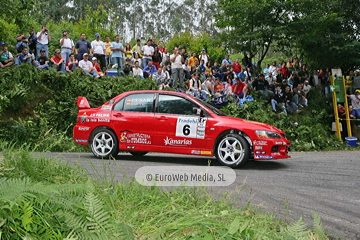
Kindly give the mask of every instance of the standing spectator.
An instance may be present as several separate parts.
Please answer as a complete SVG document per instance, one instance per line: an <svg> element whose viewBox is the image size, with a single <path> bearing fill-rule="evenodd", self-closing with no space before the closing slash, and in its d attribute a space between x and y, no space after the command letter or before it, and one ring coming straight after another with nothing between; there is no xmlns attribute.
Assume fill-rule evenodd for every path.
<svg viewBox="0 0 360 240"><path fill-rule="evenodd" d="M180 53L177 47L174 47L172 56L171 54L170 56L171 64L171 70L173 78L173 88L177 88L179 83L181 89L185 88L184 87L184 83L183 81L184 77L184 73L182 65L183 58Z"/></svg>
<svg viewBox="0 0 360 240"><path fill-rule="evenodd" d="M311 89L311 85L309 85L309 80L305 80L304 83L303 90L305 94L305 96L306 98Z"/></svg>
<svg viewBox="0 0 360 240"><path fill-rule="evenodd" d="M154 48L158 46L156 43L156 38L154 37L153 36L151 40L150 38L151 42L151 46Z"/></svg>
<svg viewBox="0 0 360 240"><path fill-rule="evenodd" d="M96 78L99 78L99 76L96 70L90 61L88 61L89 55L88 53L84 53L83 56L83 61L82 59L79 63L79 67L83 69L85 74L93 76Z"/></svg>
<svg viewBox="0 0 360 240"><path fill-rule="evenodd" d="M232 64L232 60L229 59L229 56L231 55L227 54L226 53L225 59L222 60L222 66L225 62L225 64Z"/></svg>
<svg viewBox="0 0 360 240"><path fill-rule="evenodd" d="M284 95L281 89L281 85L276 85L275 89L274 94L272 97L271 102L272 110L275 114L277 112L276 107L276 106L281 104L281 108L283 113L287 114L286 109L285 103L283 95Z"/></svg>
<svg viewBox="0 0 360 240"><path fill-rule="evenodd" d="M139 39L137 39L136 45L132 48L132 52L134 52L138 54L140 59L141 57L142 59L142 52L141 54L142 50L141 40ZM141 64L140 65L141 67Z"/></svg>
<svg viewBox="0 0 360 240"><path fill-rule="evenodd" d="M266 79L266 77L267 77L269 73L269 69L270 65L267 63L265 68L263 69L263 73Z"/></svg>
<svg viewBox="0 0 360 240"><path fill-rule="evenodd" d="M117 35L115 37L115 42L112 42L111 45L111 51L113 52L112 57L112 62L113 64L117 64L117 70L119 73L122 69L122 54L124 51L122 43L120 43L120 37L121 36Z"/></svg>
<svg viewBox="0 0 360 240"><path fill-rule="evenodd" d="M36 52L36 56L40 56L40 51L41 49L45 49L45 54L48 58L48 44L50 40L51 42L50 32L46 26L44 25L43 24L41 31L37 33L37 39Z"/></svg>
<svg viewBox="0 0 360 240"><path fill-rule="evenodd" d="M36 35L34 34L34 30L30 30L29 33L30 34L28 38L28 43L29 51L32 55L33 54L37 56L34 57L38 58L39 56L36 55L37 54L36 48L37 40L38 40Z"/></svg>
<svg viewBox="0 0 360 240"><path fill-rule="evenodd" d="M58 71L65 72L65 65L64 58L61 57L61 51L58 49L55 50L55 54L50 60L50 64Z"/></svg>
<svg viewBox="0 0 360 240"><path fill-rule="evenodd" d="M242 73L242 67L240 63L238 58L237 57L235 61L232 65L234 69L235 74L238 75L241 71Z"/></svg>
<svg viewBox="0 0 360 240"><path fill-rule="evenodd" d="M149 60L148 63L147 67L146 65L145 68L144 67L143 72L144 78L152 78L152 75L157 72L157 71L156 67L152 64L152 60Z"/></svg>
<svg viewBox="0 0 360 240"><path fill-rule="evenodd" d="M1 42L0 45L0 50L1 48L0 55L0 68L8 67L12 65L13 63L13 55L8 50L5 43L3 42Z"/></svg>
<svg viewBox="0 0 360 240"><path fill-rule="evenodd" d="M183 67L184 75L185 79L190 79L191 77L191 70L189 65L188 64L188 60L185 60L184 65L183 63Z"/></svg>
<svg viewBox="0 0 360 240"><path fill-rule="evenodd" d="M280 68L283 78L286 79L289 77L289 71L287 67L285 62L283 62L281 67Z"/></svg>
<svg viewBox="0 0 360 240"><path fill-rule="evenodd" d="M27 47L28 42L28 38L26 37L24 33L21 33L20 35L16 37L17 42L15 46L15 47L17 51L17 53L21 53L23 47Z"/></svg>
<svg viewBox="0 0 360 240"><path fill-rule="evenodd" d="M199 54L199 58L200 62L202 60L204 60L204 65L207 66L208 61L209 63L210 57L207 53L205 49L202 49L200 56Z"/></svg>
<svg viewBox="0 0 360 240"><path fill-rule="evenodd" d="M349 74L350 75L346 77L346 93L349 95L353 94L353 85L354 77L355 75L353 70L350 70Z"/></svg>
<svg viewBox="0 0 360 240"><path fill-rule="evenodd" d="M132 71L133 72L133 76L136 77L143 79L144 79L143 74L143 72L141 68L139 67L140 65L138 61L136 61L134 67Z"/></svg>
<svg viewBox="0 0 360 240"><path fill-rule="evenodd" d="M355 94L349 95L349 96L351 100L351 105L353 106L353 110L355 110L356 116L356 117L359 121L360 117L360 91L358 88L355 92ZM358 127L360 127L360 125L358 122Z"/></svg>
<svg viewBox="0 0 360 240"><path fill-rule="evenodd" d="M92 64L94 68L95 68L98 75L99 76L101 77L105 75L104 74L101 69L100 65L97 61L97 58L96 57L92 57Z"/></svg>
<svg viewBox="0 0 360 240"><path fill-rule="evenodd" d="M95 35L95 40L91 42L93 56L100 60L100 65L102 70L105 69L106 69L105 50L106 50L104 42L100 40L100 35L101 34L97 33Z"/></svg>
<svg viewBox="0 0 360 240"><path fill-rule="evenodd" d="M148 61L152 61L152 57L154 53L154 47L152 45L152 40L150 39L148 39L147 45L143 46L141 54L142 54L143 58L143 67L147 66L148 65Z"/></svg>
<svg viewBox="0 0 360 240"><path fill-rule="evenodd" d="M85 33L81 33L80 37L82 38L80 40L76 42L75 47L75 52L77 56L76 57L78 61L82 60L85 53L87 53L91 52L92 49L91 44L87 39L86 41L86 35Z"/></svg>
<svg viewBox="0 0 360 240"><path fill-rule="evenodd" d="M63 31L63 36L60 40L61 50L61 55L65 62L65 63L69 61L69 55L74 52L74 48L75 46L73 40L68 37L68 33L67 31Z"/></svg>
<svg viewBox="0 0 360 240"><path fill-rule="evenodd" d="M321 86L321 82L319 78L318 72L315 68L313 71L313 75L310 76L310 85L311 85L315 87Z"/></svg>
<svg viewBox="0 0 360 240"><path fill-rule="evenodd" d="M271 72L273 76L276 76L276 68L277 70L276 62L272 62L272 65L270 66L268 72L269 70L269 74Z"/></svg>
<svg viewBox="0 0 360 240"><path fill-rule="evenodd" d="M69 61L66 62L66 68L65 68L67 72L73 72L78 66L78 61L79 60L75 59L74 53L71 53L69 56Z"/></svg>
<svg viewBox="0 0 360 240"><path fill-rule="evenodd" d="M162 59L162 54L159 50L158 47L154 47L154 52L152 58L153 62L153 66L154 64L156 68L159 69L160 67L160 66Z"/></svg>
<svg viewBox="0 0 360 240"><path fill-rule="evenodd" d="M104 44L106 49L105 52L106 67L107 66L108 66L112 64L111 61L112 54L111 47L110 37L106 35Z"/></svg>
<svg viewBox="0 0 360 240"><path fill-rule="evenodd" d="M163 48L162 57L162 64L164 64L167 59L167 57L170 57L170 53L168 52L168 48L164 47L166 48Z"/></svg>

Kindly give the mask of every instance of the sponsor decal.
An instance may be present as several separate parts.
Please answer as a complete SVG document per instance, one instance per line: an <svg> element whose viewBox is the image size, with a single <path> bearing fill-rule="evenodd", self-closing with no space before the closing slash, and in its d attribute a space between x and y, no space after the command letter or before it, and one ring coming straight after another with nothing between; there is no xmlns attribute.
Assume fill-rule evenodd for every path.
<svg viewBox="0 0 360 240"><path fill-rule="evenodd" d="M179 117L177 122L176 129L176 134L174 134L178 137L197 138L204 139L205 137L205 133L207 118L197 117Z"/></svg>
<svg viewBox="0 0 360 240"><path fill-rule="evenodd" d="M275 142L276 145L282 145L284 143L282 142Z"/></svg>
<svg viewBox="0 0 360 240"><path fill-rule="evenodd" d="M84 113L81 117L81 123L84 123L88 116L87 117L86 112L84 112Z"/></svg>
<svg viewBox="0 0 360 240"><path fill-rule="evenodd" d="M254 143L254 145L268 145L267 141L255 140Z"/></svg>
<svg viewBox="0 0 360 240"><path fill-rule="evenodd" d="M112 105L106 104L102 105L102 108L100 109L105 110L111 110Z"/></svg>
<svg viewBox="0 0 360 240"><path fill-rule="evenodd" d="M213 153L210 151L202 151L199 153L206 155L210 155Z"/></svg>
<svg viewBox="0 0 360 240"><path fill-rule="evenodd" d="M132 144L152 144L151 141L151 136L146 134L140 133L133 133L129 131L125 130L127 131L122 131L120 134L120 142Z"/></svg>
<svg viewBox="0 0 360 240"><path fill-rule="evenodd" d="M275 152L275 153L272 154L274 155L280 155L280 153L279 152Z"/></svg>
<svg viewBox="0 0 360 240"><path fill-rule="evenodd" d="M135 149L135 146L127 146L127 149Z"/></svg>
<svg viewBox="0 0 360 240"><path fill-rule="evenodd" d="M88 140L82 139L75 139L76 142L79 142L88 143Z"/></svg>
<svg viewBox="0 0 360 240"><path fill-rule="evenodd" d="M177 139L169 138L168 136L164 139L164 143L165 145L178 146L187 146L192 145L192 140L184 139Z"/></svg>
<svg viewBox="0 0 360 240"><path fill-rule="evenodd" d="M108 117L111 115L109 114L101 114L97 113L95 114L90 114L90 117Z"/></svg>
<svg viewBox="0 0 360 240"><path fill-rule="evenodd" d="M257 159L273 159L273 156L261 155L254 155L254 158Z"/></svg>
<svg viewBox="0 0 360 240"><path fill-rule="evenodd" d="M255 150L262 150L262 146L255 146Z"/></svg>
<svg viewBox="0 0 360 240"><path fill-rule="evenodd" d="M87 131L91 128L89 127L78 127L78 130L81 131Z"/></svg>
<svg viewBox="0 0 360 240"><path fill-rule="evenodd" d="M193 150L192 149L191 154L200 154L200 151L196 150Z"/></svg>
<svg viewBox="0 0 360 240"><path fill-rule="evenodd" d="M110 122L110 119L102 119L100 118L96 120L99 122Z"/></svg>
<svg viewBox="0 0 360 240"><path fill-rule="evenodd" d="M152 98L148 98L146 99L127 99L126 104L126 105L137 106L143 106L153 102L153 99Z"/></svg>
<svg viewBox="0 0 360 240"><path fill-rule="evenodd" d="M110 122L110 119L106 119L98 118L100 119L94 118L89 118L85 120L87 121L85 122Z"/></svg>

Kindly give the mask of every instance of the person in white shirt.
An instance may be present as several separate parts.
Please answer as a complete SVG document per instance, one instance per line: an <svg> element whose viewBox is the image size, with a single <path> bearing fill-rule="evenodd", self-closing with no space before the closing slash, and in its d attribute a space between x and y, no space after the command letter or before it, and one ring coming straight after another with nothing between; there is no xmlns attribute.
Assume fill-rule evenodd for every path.
<svg viewBox="0 0 360 240"><path fill-rule="evenodd" d="M143 58L143 68L148 65L148 61L152 60L152 57L154 53L154 49L151 45L152 43L152 39L149 39L147 43L147 45L143 46L141 54L142 54Z"/></svg>
<svg viewBox="0 0 360 240"><path fill-rule="evenodd" d="M199 61L204 60L204 65L205 67L207 63L210 59L209 55L207 54L205 49L202 49L201 54L199 56Z"/></svg>
<svg viewBox="0 0 360 240"><path fill-rule="evenodd" d="M68 33L67 31L63 31L63 36L60 40L61 50L61 55L65 62L68 62L70 58L69 59L70 54L74 52L74 45L75 47L73 40L68 37Z"/></svg>
<svg viewBox="0 0 360 240"><path fill-rule="evenodd" d="M136 60L135 65L132 71L133 72L133 76L136 77L143 79L144 79L143 75L143 71L142 70L139 66L139 62L137 61Z"/></svg>
<svg viewBox="0 0 360 240"><path fill-rule="evenodd" d="M173 88L177 88L179 81L180 88L184 88L184 72L182 64L183 58L179 51L177 47L174 47L172 56L171 54L170 56L171 66L171 70L173 78Z"/></svg>
<svg viewBox="0 0 360 240"><path fill-rule="evenodd" d="M48 56L48 44L50 40L51 42L50 32L46 26L44 25L43 24L41 31L37 33L37 37L38 39L36 47L36 55L37 57L40 56L40 51L41 49L45 49L45 54L47 58Z"/></svg>
<svg viewBox="0 0 360 240"><path fill-rule="evenodd" d="M204 90L202 90L202 85L200 80L199 79L199 74L197 73L193 73L189 83L189 90L193 93L195 97L200 98L206 100L208 99Z"/></svg>
<svg viewBox="0 0 360 240"><path fill-rule="evenodd" d="M100 60L100 65L102 70L106 69L106 65L105 52L106 48L104 42L100 40L100 35L101 34L97 33L95 35L95 40L91 42L92 52L93 56Z"/></svg>
<svg viewBox="0 0 360 240"><path fill-rule="evenodd" d="M83 69L86 74L94 76L95 78L99 78L99 76L95 68L92 64L91 61L88 61L89 55L88 53L84 53L83 56L83 61L82 59L79 63L79 67Z"/></svg>

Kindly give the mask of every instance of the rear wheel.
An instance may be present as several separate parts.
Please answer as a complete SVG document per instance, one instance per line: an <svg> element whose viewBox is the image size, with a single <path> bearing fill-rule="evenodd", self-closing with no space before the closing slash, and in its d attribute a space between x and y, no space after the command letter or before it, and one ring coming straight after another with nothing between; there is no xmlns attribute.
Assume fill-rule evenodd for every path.
<svg viewBox="0 0 360 240"><path fill-rule="evenodd" d="M244 165L248 162L250 155L250 150L248 142L242 136L235 134L227 134L217 143L216 150L216 157L218 161L221 165L228 166L234 168L239 167Z"/></svg>
<svg viewBox="0 0 360 240"><path fill-rule="evenodd" d="M143 156L147 154L149 152L143 151L130 151L130 153L134 156Z"/></svg>
<svg viewBox="0 0 360 240"><path fill-rule="evenodd" d="M100 129L96 129L92 135L91 142L91 149L94 155L99 158L108 158L111 156L115 157L118 153L119 152L118 145L118 141L114 133L110 130L106 128L98 128Z"/></svg>

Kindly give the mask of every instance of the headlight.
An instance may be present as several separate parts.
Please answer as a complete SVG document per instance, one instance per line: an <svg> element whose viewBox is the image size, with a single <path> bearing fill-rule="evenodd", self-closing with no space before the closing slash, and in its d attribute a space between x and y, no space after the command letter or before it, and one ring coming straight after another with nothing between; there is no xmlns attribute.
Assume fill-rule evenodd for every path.
<svg viewBox="0 0 360 240"><path fill-rule="evenodd" d="M262 139L266 138L279 139L281 139L281 137L278 133L269 131L259 130L257 130L255 131L257 135L260 138L264 138Z"/></svg>

